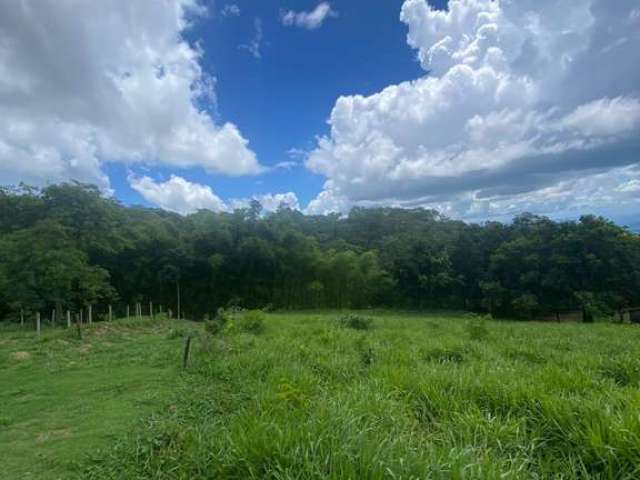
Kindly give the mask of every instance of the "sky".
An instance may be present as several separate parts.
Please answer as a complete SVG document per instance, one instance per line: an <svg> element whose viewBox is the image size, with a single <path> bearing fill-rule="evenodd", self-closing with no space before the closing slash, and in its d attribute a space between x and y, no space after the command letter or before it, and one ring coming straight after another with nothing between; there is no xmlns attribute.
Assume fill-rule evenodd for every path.
<svg viewBox="0 0 640 480"><path fill-rule="evenodd" d="M638 0L379 0L258 0L105 0L98 2L66 0L0 0L0 185L24 182L39 186L73 180L92 183L124 203L158 207L184 214L203 208L228 212L257 198L268 212L283 203L309 214L345 213L355 206L433 207L451 217L474 221L509 218L525 211L561 218L575 218L584 213L602 214L624 223L640 224L640 21Z"/></svg>

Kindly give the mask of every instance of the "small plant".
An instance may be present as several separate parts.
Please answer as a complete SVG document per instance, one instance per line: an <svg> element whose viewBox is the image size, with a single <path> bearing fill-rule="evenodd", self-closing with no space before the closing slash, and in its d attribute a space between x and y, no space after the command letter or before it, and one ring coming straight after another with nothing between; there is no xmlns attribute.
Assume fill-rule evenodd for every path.
<svg viewBox="0 0 640 480"><path fill-rule="evenodd" d="M371 329L373 325L373 321L371 318L355 314L345 314L338 319L338 324L343 328L349 328L357 330L367 330Z"/></svg>
<svg viewBox="0 0 640 480"><path fill-rule="evenodd" d="M216 313L215 317L211 320L206 314L204 321L205 331L212 335L215 335L219 333L223 330L225 326L232 317L233 313L222 308L219 308Z"/></svg>

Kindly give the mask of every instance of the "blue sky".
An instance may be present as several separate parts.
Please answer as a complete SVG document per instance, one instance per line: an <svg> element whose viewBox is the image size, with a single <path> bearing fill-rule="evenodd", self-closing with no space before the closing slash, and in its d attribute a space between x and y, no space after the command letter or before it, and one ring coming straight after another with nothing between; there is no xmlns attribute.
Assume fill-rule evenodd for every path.
<svg viewBox="0 0 640 480"><path fill-rule="evenodd" d="M94 183L126 204L141 204L186 214L202 208L227 212L256 198L270 211L283 202L308 214L346 213L354 206L432 207L451 217L475 221L510 218L525 211L561 218L574 218L586 213L600 213L625 223L637 224L640 200L640 8L636 0L534 0L288 0L139 0L109 0L81 3L70 0L27 0L0 3L0 183L44 185L73 180Z"/></svg>
<svg viewBox="0 0 640 480"><path fill-rule="evenodd" d="M198 168L181 171L180 175L190 181L210 184L222 198L240 198L258 194L295 190L301 204L306 205L322 188L324 177L305 169L299 157L292 158L288 153L291 149L310 150L315 146L315 136L327 133L327 119L336 100L340 95L371 94L391 84L420 77L424 73L416 58L416 52L406 44L407 27L399 21L402 0L369 1L353 0L331 2L338 15L326 19L321 27L314 31L283 26L280 18L282 10L314 10L318 1L266 1L206 2L210 16L199 20L185 33L189 41L199 43L204 52L201 64L205 71L216 78L217 107L204 103L204 107L223 121L232 121L249 140L261 163L268 166L287 161L299 161L298 167L247 178L210 175ZM118 197L128 203L149 204L140 195L128 186L126 167L117 167L109 172ZM238 47L251 41L255 36L255 19L260 19L263 33L259 59ZM230 4L239 5L240 16L222 16L221 9ZM155 174L163 179L170 175L171 169L156 169Z"/></svg>

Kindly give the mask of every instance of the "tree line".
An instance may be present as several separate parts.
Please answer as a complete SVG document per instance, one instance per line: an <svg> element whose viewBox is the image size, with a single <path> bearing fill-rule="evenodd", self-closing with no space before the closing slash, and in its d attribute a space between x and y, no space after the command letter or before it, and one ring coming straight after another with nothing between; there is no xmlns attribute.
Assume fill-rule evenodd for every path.
<svg viewBox="0 0 640 480"><path fill-rule="evenodd" d="M223 306L237 305L249 308L363 308L380 306L413 309L446 308L488 312L498 317L537 318L572 310L583 310L588 318L600 314L612 314L628 306L640 305L640 236L601 217L584 216L577 221L559 221L524 213L509 223L489 222L478 224L448 219L432 209L353 208L349 215L304 215L283 205L274 213L265 214L257 201L233 212L202 211L184 216L152 208L126 207L113 198L104 198L97 187L73 182L38 188L23 185L0 188L0 318L15 318L18 311L75 310L96 304L131 304L150 301L176 310L179 300L187 317L199 319Z"/></svg>

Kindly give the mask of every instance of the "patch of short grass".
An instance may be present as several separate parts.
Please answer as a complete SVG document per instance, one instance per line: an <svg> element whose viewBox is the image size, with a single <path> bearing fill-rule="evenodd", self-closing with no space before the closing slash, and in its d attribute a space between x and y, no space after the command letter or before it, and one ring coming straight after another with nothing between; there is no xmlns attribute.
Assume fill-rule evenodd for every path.
<svg viewBox="0 0 640 480"><path fill-rule="evenodd" d="M64 479L74 477L87 456L99 455L103 449L108 449L144 417L168 404L181 375L180 362L182 340L170 332L186 329L185 323L160 319L145 319L96 324L83 329L82 339L78 339L76 329L45 328L40 339L31 329L3 328L0 334L0 479ZM200 328L189 322L190 328Z"/></svg>

